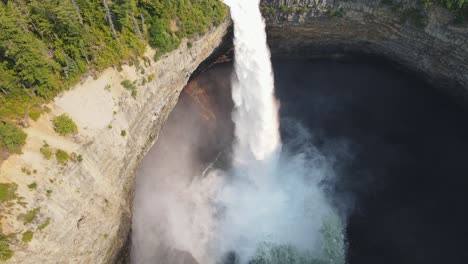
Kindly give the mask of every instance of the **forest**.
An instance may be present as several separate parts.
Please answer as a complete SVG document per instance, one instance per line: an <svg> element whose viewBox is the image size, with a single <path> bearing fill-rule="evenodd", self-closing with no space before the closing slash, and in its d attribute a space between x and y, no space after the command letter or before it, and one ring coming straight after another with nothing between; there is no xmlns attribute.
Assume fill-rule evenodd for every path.
<svg viewBox="0 0 468 264"><path fill-rule="evenodd" d="M178 47L182 38L193 36L205 32L210 26L221 23L227 12L227 7L218 0L1 0L0 8L0 122L17 123L27 117L37 119L43 110L42 106L62 91L67 89L86 75L95 73L107 67L119 65L126 62L131 62L142 55L148 42L157 52L156 58Z"/></svg>
<svg viewBox="0 0 468 264"><path fill-rule="evenodd" d="M86 76L91 75L96 76L98 72L108 67L119 66L124 63L131 63L142 56L147 44L156 49L155 61L164 54L173 50L179 46L183 38L189 38L204 32L212 25L218 25L227 15L227 7L219 0L0 0L0 125L0 148L18 151L18 147L24 140L19 125L23 125L26 118L37 120L42 112L47 110L44 106L60 92L66 90ZM428 9L434 4L440 4L453 11L457 21L464 23L468 18L468 0L421 0L421 4ZM307 9L300 9L302 13Z"/></svg>

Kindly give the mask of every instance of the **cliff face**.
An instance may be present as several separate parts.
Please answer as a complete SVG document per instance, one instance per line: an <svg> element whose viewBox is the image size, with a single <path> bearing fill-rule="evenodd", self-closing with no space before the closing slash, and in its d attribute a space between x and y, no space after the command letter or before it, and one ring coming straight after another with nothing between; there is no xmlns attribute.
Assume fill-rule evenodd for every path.
<svg viewBox="0 0 468 264"><path fill-rule="evenodd" d="M7 263L111 263L116 261L116 256L128 237L132 213L131 208L135 179L135 171L141 159L157 138L160 130L192 73L213 51L222 41L229 25L228 20L190 43L182 43L180 48L163 57L159 61L141 60L139 64L105 71L96 79L89 78L48 105L51 111L25 129L29 136L22 155L10 156L0 167L0 183L17 185L16 195L7 203L0 204L2 233L9 234L10 248L15 254ZM54 132L51 118L66 112L77 124L79 131L75 136L62 137ZM54 157L49 160L39 151L46 143L53 153L60 149L77 155L65 165L58 164ZM124 80L131 81L136 88L136 96L122 86ZM151 58L155 51L148 51L147 57Z"/></svg>
<svg viewBox="0 0 468 264"><path fill-rule="evenodd" d="M315 56L324 51L339 52L356 52L374 55L383 55L420 73L424 74L428 80L435 82L447 93L458 98L462 97L464 103L468 97L468 26L453 24L454 16L448 10L435 4L430 7L424 7L414 0L394 0L384 1L362 0L262 0L262 8L267 20L269 40L273 54L295 54L303 56Z"/></svg>
<svg viewBox="0 0 468 264"><path fill-rule="evenodd" d="M1 232L8 235L13 256L8 263L112 263L128 237L131 218L131 202L133 195L136 168L147 150L154 142L192 72L221 42L230 23L226 22L190 43L186 43L157 62L141 61L138 65L124 66L122 70L108 69L96 79L89 78L61 96L48 106L51 111L25 129L29 136L22 155L11 156L0 165L0 184L10 184L17 187L16 194L0 205ZM344 0L262 0L263 10L267 18L270 45L274 54L292 56L317 56L323 51L343 53L350 51L385 56L423 74L430 80L436 81L448 93L468 100L468 27L453 25L453 14L441 7L422 8L413 0L394 1ZM62 137L54 132L51 119L63 113L70 115L78 125L79 131L76 136ZM46 141L53 153L59 149L76 154L76 158L65 165L58 164L53 157L48 161L40 151ZM120 83L125 80L136 81L135 99ZM146 57L153 57L150 50ZM0 193L3 201L5 193Z"/></svg>

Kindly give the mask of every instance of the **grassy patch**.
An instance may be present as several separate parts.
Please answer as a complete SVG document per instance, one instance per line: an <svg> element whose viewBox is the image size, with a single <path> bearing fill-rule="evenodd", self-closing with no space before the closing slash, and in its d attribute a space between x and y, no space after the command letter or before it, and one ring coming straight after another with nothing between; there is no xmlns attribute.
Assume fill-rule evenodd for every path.
<svg viewBox="0 0 468 264"><path fill-rule="evenodd" d="M44 230L50 223L50 218L47 218L47 219L44 223L37 227L39 228L36 228L40 231Z"/></svg>
<svg viewBox="0 0 468 264"><path fill-rule="evenodd" d="M339 8L341 9L330 9L327 11L327 15L330 17L342 17L344 16L344 12L343 9Z"/></svg>
<svg viewBox="0 0 468 264"><path fill-rule="evenodd" d="M293 7L288 6L284 4L282 4L279 6L282 13L290 14L295 12L295 8Z"/></svg>
<svg viewBox="0 0 468 264"><path fill-rule="evenodd" d="M56 154L55 154L57 162L62 165L66 164L70 158L70 155L66 152L62 150L57 150Z"/></svg>
<svg viewBox="0 0 468 264"><path fill-rule="evenodd" d="M441 4L451 11L455 16L456 17L455 22L458 23L465 23L468 19L468 1L466 0L438 0Z"/></svg>
<svg viewBox="0 0 468 264"><path fill-rule="evenodd" d="M5 261L11 258L14 254L12 250L10 249L10 245L7 237L4 235L0 233L0 261Z"/></svg>
<svg viewBox="0 0 468 264"><path fill-rule="evenodd" d="M54 127L55 132L56 132L62 136L64 136L68 135L72 133L76 133L78 132L78 128L76 124L68 115L64 114L61 115L56 117L53 119Z"/></svg>
<svg viewBox="0 0 468 264"><path fill-rule="evenodd" d="M127 133L126 130L121 130L121 136L124 137L128 134Z"/></svg>
<svg viewBox="0 0 468 264"><path fill-rule="evenodd" d="M28 113L29 116L32 120L37 121L39 118L43 111L44 110L38 109L36 109L32 108L34 109L30 109Z"/></svg>
<svg viewBox="0 0 468 264"><path fill-rule="evenodd" d="M136 85L136 81L130 82L132 81L126 80L125 80L121 82L121 85L126 89L130 91L133 98L136 98L137 92Z"/></svg>
<svg viewBox="0 0 468 264"><path fill-rule="evenodd" d="M156 74L155 73L151 73L148 77L148 82L150 82L154 80L156 76Z"/></svg>
<svg viewBox="0 0 468 264"><path fill-rule="evenodd" d="M19 220L23 220L23 222L25 225L31 223L35 218L40 210L40 207L34 208L36 209L31 210L24 214L20 214L18 217Z"/></svg>
<svg viewBox="0 0 468 264"><path fill-rule="evenodd" d="M12 183L0 183L0 202L3 202L13 200L17 198L16 194L17 186L16 184Z"/></svg>
<svg viewBox="0 0 468 264"><path fill-rule="evenodd" d="M27 175L31 175L31 171L27 168L26 167L22 167L21 169L22 173L23 173Z"/></svg>
<svg viewBox="0 0 468 264"><path fill-rule="evenodd" d="M32 231L29 230L25 232L22 235L22 241L25 243L30 243L28 242L32 241L34 234Z"/></svg>
<svg viewBox="0 0 468 264"><path fill-rule="evenodd" d="M6 148L8 152L13 153L21 153L21 149L22 147L25 143L26 142L27 134L17 127L8 123L6 123L0 122L0 148Z"/></svg>
<svg viewBox="0 0 468 264"><path fill-rule="evenodd" d="M261 6L261 11L264 16L273 15L275 15L277 11L277 10L274 6L270 5L263 5L265 6Z"/></svg>
<svg viewBox="0 0 468 264"><path fill-rule="evenodd" d="M45 141L44 144L40 149L40 151L46 160L50 160L52 156L52 151L49 146Z"/></svg>
<svg viewBox="0 0 468 264"><path fill-rule="evenodd" d="M31 190L33 190L37 189L37 185L38 186L36 182L32 183L26 186Z"/></svg>

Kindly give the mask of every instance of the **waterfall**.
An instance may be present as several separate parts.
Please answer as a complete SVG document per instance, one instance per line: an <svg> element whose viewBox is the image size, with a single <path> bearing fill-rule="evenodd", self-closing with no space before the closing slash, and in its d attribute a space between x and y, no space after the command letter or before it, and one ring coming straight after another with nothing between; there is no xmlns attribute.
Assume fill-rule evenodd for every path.
<svg viewBox="0 0 468 264"><path fill-rule="evenodd" d="M269 158L277 152L280 146L278 111L274 96L274 83L270 55L266 40L265 25L259 9L259 0L224 0L230 7L231 15L235 25L234 29L235 65L235 76L232 82L232 97L235 104L235 111L232 116L236 126L235 131L236 138L234 158L235 163L247 163L252 160L264 160Z"/></svg>
<svg viewBox="0 0 468 264"><path fill-rule="evenodd" d="M344 263L344 242L342 222L326 197L322 184L323 180L333 174L331 167L323 156L312 146L309 133L296 124L285 126L295 134L297 145L292 152L287 145L282 147L280 136L278 106L274 94L274 81L269 50L266 39L265 24L259 8L260 0L223 0L230 8L234 25L235 73L232 79L232 96L235 107L232 116L235 126L235 138L231 172L216 172L224 181L215 200L218 212L215 234L218 238L213 246L218 252L218 258L225 258L224 263L332 263L337 264Z"/></svg>
<svg viewBox="0 0 468 264"><path fill-rule="evenodd" d="M232 79L232 95L234 106L232 116L235 126L235 140L230 164L218 164L225 169L218 168L214 161L200 176L198 169L199 161L196 156L202 131L191 119L190 110L186 105L179 110L178 126L161 133L165 141L158 140L157 159L149 161L139 179L135 198L132 241L132 264L158 263L180 263L179 259L189 255L192 263L207 264L316 264L343 264L345 247L343 233L344 222L338 215L325 193L324 182L334 176L332 164L312 145L311 134L296 121L281 120L282 131L294 137L280 138L278 104L274 95L274 81L269 49L266 41L265 24L259 8L259 0L223 0L229 5L234 23L235 69Z"/></svg>

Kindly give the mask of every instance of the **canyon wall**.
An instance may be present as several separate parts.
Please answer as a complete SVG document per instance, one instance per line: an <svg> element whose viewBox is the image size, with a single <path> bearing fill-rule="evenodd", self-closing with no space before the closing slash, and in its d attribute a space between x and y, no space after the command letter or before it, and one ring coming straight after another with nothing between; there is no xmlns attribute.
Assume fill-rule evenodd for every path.
<svg viewBox="0 0 468 264"><path fill-rule="evenodd" d="M8 203L1 203L1 230L13 242L8 245L14 256L7 263L113 263L118 261L118 256L128 237L132 213L131 206L135 181L135 172L139 162L156 139L169 114L176 103L180 93L191 75L204 60L222 43L230 24L228 20L202 36L183 42L177 50L172 51L155 62L151 59L155 52L149 49L145 58L133 65L125 65L120 69L107 69L95 79L90 77L58 97L48 105L49 111L24 130L29 134L21 155L12 155L0 165L0 182L18 189ZM55 133L51 119L63 113L67 114L78 124L78 134L64 137ZM44 146L54 152L64 150L73 157L65 164L58 164L54 157L48 159L40 151ZM122 84L127 79L136 90L136 94Z"/></svg>
<svg viewBox="0 0 468 264"><path fill-rule="evenodd" d="M26 128L28 138L22 154L11 156L0 165L0 184L11 184L17 188L15 197L0 206L1 231L13 241L9 248L15 253L7 263L113 263L127 240L131 219L131 203L133 195L136 168L148 149L153 144L191 74L220 44L228 31L229 21L196 39L182 43L181 47L156 61L143 60L137 65L127 65L119 69L107 69L95 79L90 77L48 105L50 111ZM269 41L273 54L306 57L320 56L324 52L336 53L357 52L372 55L383 55L424 75L427 79L435 82L446 92L466 102L468 85L468 26L454 24L452 13L435 4L428 8L420 7L415 0L394 1L346 0L262 0L262 8L267 20ZM74 119L80 132L73 136L62 137L55 133L51 119L65 112ZM46 143L53 152L60 149L77 156L64 165L58 164L54 158L48 160L39 151ZM133 81L137 91L134 95L120 84L125 80ZM33 234L30 242L22 242L24 234ZM151 58L155 51L148 51L146 56Z"/></svg>
<svg viewBox="0 0 468 264"><path fill-rule="evenodd" d="M380 1L368 0L262 0L263 12L267 19L269 40L273 54L291 56L295 54L302 57L312 57L329 52L337 54L342 53L356 52L372 55L382 55L417 72L422 74L430 81L466 105L468 93L468 25L454 23L455 16L448 10L434 3L426 7L422 5L422 1L410 0L384 0Z"/></svg>

